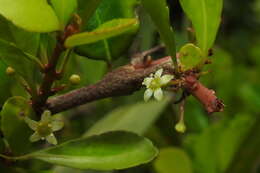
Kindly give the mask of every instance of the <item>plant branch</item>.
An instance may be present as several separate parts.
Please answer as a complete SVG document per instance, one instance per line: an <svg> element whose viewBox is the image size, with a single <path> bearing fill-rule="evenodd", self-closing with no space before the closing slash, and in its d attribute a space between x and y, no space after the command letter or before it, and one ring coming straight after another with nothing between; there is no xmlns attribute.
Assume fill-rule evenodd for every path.
<svg viewBox="0 0 260 173"><path fill-rule="evenodd" d="M57 78L56 68L59 58L61 54L65 49L63 45L63 42L58 39L57 43L54 49L54 51L48 63L45 68L45 72L42 83L39 90L38 96L35 101L34 99L33 102L33 107L36 112L36 113L41 114L42 110L41 108L44 106L49 96L50 96L53 94L51 90L53 83Z"/></svg>
<svg viewBox="0 0 260 173"><path fill-rule="evenodd" d="M163 68L165 73L174 74L175 71L172 65L171 57L166 57L151 62L149 66L144 68L136 68L132 65L126 65L119 68L109 73L99 82L95 84L91 85L78 89L72 91L63 95L50 99L47 102L46 109L49 109L52 113L56 113L64 111L77 106L97 100L110 97L121 96L129 95L136 91L140 89L142 85L143 79L156 71L161 68ZM222 103L215 95L212 91L208 89L196 80L192 82L189 81L189 77L184 77L184 81L187 80L187 84L185 81L183 88L186 89L202 103L207 111L209 113L223 111L223 105L219 104L217 107L215 103Z"/></svg>

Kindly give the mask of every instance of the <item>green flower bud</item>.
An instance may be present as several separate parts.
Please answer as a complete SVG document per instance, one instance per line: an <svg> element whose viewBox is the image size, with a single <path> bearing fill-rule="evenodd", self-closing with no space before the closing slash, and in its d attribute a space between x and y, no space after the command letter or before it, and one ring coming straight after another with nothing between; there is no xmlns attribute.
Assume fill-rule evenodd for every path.
<svg viewBox="0 0 260 173"><path fill-rule="evenodd" d="M80 83L81 79L79 75L75 74L71 75L71 77L69 79L69 81L72 83L70 84L77 85Z"/></svg>
<svg viewBox="0 0 260 173"><path fill-rule="evenodd" d="M186 131L186 127L183 121L178 122L175 127L175 128L177 132L184 133Z"/></svg>
<svg viewBox="0 0 260 173"><path fill-rule="evenodd" d="M15 73L15 69L13 69L13 68L9 66L9 67L6 68L6 74L11 76L12 75L16 74Z"/></svg>

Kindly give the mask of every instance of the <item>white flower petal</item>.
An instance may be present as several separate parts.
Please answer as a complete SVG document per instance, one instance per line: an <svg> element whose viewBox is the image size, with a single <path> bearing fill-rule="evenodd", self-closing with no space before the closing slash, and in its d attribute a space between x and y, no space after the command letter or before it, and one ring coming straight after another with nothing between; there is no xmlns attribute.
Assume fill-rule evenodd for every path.
<svg viewBox="0 0 260 173"><path fill-rule="evenodd" d="M160 78L163 72L163 69L160 69L156 71L155 76L156 77Z"/></svg>
<svg viewBox="0 0 260 173"><path fill-rule="evenodd" d="M41 139L41 136L36 132L34 133L30 136L30 140L31 142L35 142Z"/></svg>
<svg viewBox="0 0 260 173"><path fill-rule="evenodd" d="M57 145L57 140L53 133L52 133L46 137L46 139L48 142L49 143L55 145Z"/></svg>
<svg viewBox="0 0 260 173"><path fill-rule="evenodd" d="M159 88L154 91L154 95L155 99L159 101L162 100L163 96L163 92L161 88Z"/></svg>
<svg viewBox="0 0 260 173"><path fill-rule="evenodd" d="M146 102L150 99L153 94L153 90L149 89L146 89L145 93L144 94L144 101Z"/></svg>
<svg viewBox="0 0 260 173"><path fill-rule="evenodd" d="M44 122L50 122L51 120L51 112L48 110L47 110L43 112L41 116L41 121Z"/></svg>
<svg viewBox="0 0 260 173"><path fill-rule="evenodd" d="M38 124L39 123L35 121L26 116L24 119L25 121L31 129L35 131L37 128Z"/></svg>
<svg viewBox="0 0 260 173"><path fill-rule="evenodd" d="M161 78L161 82L160 80L161 84L161 85L165 85L171 81L174 77L173 75L163 75Z"/></svg>
<svg viewBox="0 0 260 173"><path fill-rule="evenodd" d="M148 88L150 85L153 79L152 77L146 77L143 82L142 84L146 86Z"/></svg>

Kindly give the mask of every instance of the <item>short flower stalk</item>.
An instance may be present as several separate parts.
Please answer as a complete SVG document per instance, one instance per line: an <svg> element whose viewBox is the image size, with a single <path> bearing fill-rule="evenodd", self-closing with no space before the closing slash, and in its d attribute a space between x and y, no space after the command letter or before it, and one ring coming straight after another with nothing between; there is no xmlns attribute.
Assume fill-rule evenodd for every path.
<svg viewBox="0 0 260 173"><path fill-rule="evenodd" d="M38 122L33 120L28 117L25 117L25 121L31 129L35 131L30 137L30 141L33 142L35 142L41 140L45 140L49 143L55 145L57 144L57 140L53 132L57 131L63 128L64 124L58 117L52 116L50 111L49 110L45 110L41 116L41 120Z"/></svg>

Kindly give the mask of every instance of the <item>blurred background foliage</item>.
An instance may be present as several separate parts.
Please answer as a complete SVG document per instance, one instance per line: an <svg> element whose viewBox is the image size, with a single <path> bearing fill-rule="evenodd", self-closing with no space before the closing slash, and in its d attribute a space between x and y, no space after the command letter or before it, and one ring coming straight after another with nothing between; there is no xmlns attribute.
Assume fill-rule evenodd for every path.
<svg viewBox="0 0 260 173"><path fill-rule="evenodd" d="M260 0L225 0L221 26L214 49L214 54L211 58L213 62L204 69L210 72L201 78L202 83L216 91L218 96L223 100L226 106L224 112L208 116L200 105L192 96L187 99L185 107L185 120L188 131L184 134L177 133L174 129L177 119L177 108L168 97L162 102L153 102L143 103L143 90L137 92L130 96L104 99L71 110L64 113L65 127L59 134L59 142L81 136L100 133L104 131L117 129L130 130L150 138L160 150L159 158L149 164L125 170L108 172L129 173L260 173L260 82L259 78L260 72ZM65 76L61 83L67 82L70 75L74 73L80 74L82 79L81 86L97 82L112 67L107 67L106 62L95 60L107 54L103 48L93 60L81 56L88 56L89 50L93 49L93 45L80 47L71 59ZM142 8L138 7L136 11L141 15L141 27L134 41L135 45L130 52L134 50L143 51L159 44L159 38L151 21ZM188 37L186 29L190 24L188 20L184 15L178 0L168 0L170 8L172 23L175 29L178 48L188 41ZM0 61L0 106L11 95L27 96L22 88L12 79L5 74L6 65ZM54 167L39 161L32 161L24 166L29 168L25 171L18 166L23 162L17 164L17 168L13 168L15 172L35 172L39 170L49 170L41 173L97 173L93 171L85 171L62 167ZM130 39L129 35L122 38L113 38L116 44L112 45L113 68L129 62L129 54L121 51L130 45L120 45L121 39ZM129 11L121 12L118 8L114 12L116 16L124 17L133 16ZM41 34L40 38L51 42L51 35ZM95 14L89 26L85 28L96 26ZM4 28L0 28L0 36L4 38L6 34ZM123 6L129 8L134 4L123 2ZM101 18L105 21L111 19L112 15L107 20L105 12ZM158 53L154 57L162 57L165 53ZM3 141L0 141L0 152L3 147ZM174 99L178 98L179 94L175 94ZM68 90L77 88L73 86ZM0 171L5 170L0 166Z"/></svg>

